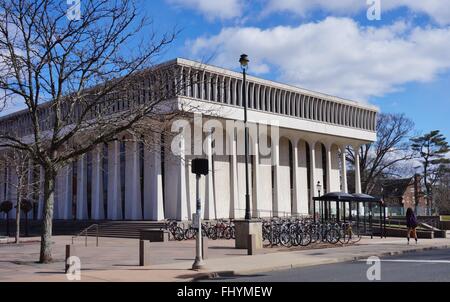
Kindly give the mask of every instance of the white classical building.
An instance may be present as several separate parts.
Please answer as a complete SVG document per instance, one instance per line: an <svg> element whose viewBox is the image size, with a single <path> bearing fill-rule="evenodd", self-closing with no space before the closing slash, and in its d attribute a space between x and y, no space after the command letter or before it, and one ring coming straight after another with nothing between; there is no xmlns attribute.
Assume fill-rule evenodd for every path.
<svg viewBox="0 0 450 302"><path fill-rule="evenodd" d="M54 219L103 220L156 220L169 219L188 220L195 211L195 177L190 170L191 159L197 157L193 151L201 144L209 160L210 174L202 179L200 184L204 219L241 218L245 215L245 171L242 127L227 132L227 121L243 121L242 74L180 58L165 63L164 66L173 66L179 73L179 81L183 82L195 75L198 81L182 90L173 98L180 108L208 108L202 112L214 113L209 116L203 116L203 123L198 124L193 118L187 121L190 131L176 136L177 144L182 147L179 156L169 156L167 148L161 148L161 152L147 149L137 140L118 140L99 147L93 151L80 157L77 161L61 170L57 178ZM347 191L347 177L345 161L345 150L349 145L353 148L376 140L377 107L254 77L247 76L248 117L251 127L249 175L251 207L253 217L283 216L312 214L311 199L318 194L316 183L321 182L323 192ZM0 171L0 201L13 200L16 193L14 169L6 167ZM30 216L38 220L42 214L42 192L40 192L38 206ZM355 170L356 193L361 191L359 169ZM20 119L20 113L1 118L2 122L12 119ZM195 140L194 131L199 131L204 144ZM273 127L264 127L267 122ZM217 131L221 124L223 131ZM355 163L359 166L359 156Z"/></svg>

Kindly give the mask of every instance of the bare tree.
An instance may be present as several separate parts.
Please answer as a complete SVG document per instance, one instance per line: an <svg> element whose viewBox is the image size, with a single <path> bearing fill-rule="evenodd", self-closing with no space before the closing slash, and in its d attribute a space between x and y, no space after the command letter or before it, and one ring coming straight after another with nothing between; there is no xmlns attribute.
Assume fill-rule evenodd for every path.
<svg viewBox="0 0 450 302"><path fill-rule="evenodd" d="M361 146L357 151L360 152L360 169L362 192L369 194L372 192L377 182L382 178L393 175L397 176L397 172L402 169L399 164L404 163L413 158L414 154L410 148L409 136L415 124L403 114L380 114L377 123L377 139L375 142ZM347 148L347 161L354 166L356 149Z"/></svg>
<svg viewBox="0 0 450 302"><path fill-rule="evenodd" d="M11 99L20 100L26 108L23 114L10 117L0 121L0 146L27 151L34 162L42 167L44 172L44 202L43 229L41 239L40 262L45 263L52 261L51 243L55 180L59 170L79 156L94 149L98 144L116 139L118 134L128 131L137 136L141 136L142 132L160 132L165 127L153 121L169 121L179 116L180 110L174 107L173 99L189 82L180 83L178 79L180 71L171 65L154 65L154 63L176 37L176 31L159 35L151 30L151 21L140 13L133 0L110 1L106 0L82 0L81 20L69 20L66 16L66 2L57 0L0 0L0 89L5 92L1 102L7 102ZM11 136L10 129L21 128L20 136Z"/></svg>
<svg viewBox="0 0 450 302"><path fill-rule="evenodd" d="M11 201L15 203L16 213L16 224L15 243L20 243L20 231L21 211L24 206L24 202L30 202L28 197L34 184L32 178L29 177L34 167L30 160L30 154L25 151L17 149L10 149L8 150L3 150L0 154L0 168L5 170L5 167L9 167L13 173L14 177L11 177L5 184L14 189L16 193L15 196L15 200Z"/></svg>

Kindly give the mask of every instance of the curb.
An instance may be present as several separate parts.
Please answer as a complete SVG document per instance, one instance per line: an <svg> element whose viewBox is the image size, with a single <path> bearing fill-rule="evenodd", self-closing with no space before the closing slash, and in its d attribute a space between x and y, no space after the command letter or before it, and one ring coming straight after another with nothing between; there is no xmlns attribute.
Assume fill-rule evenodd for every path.
<svg viewBox="0 0 450 302"><path fill-rule="evenodd" d="M353 261L357 261L369 258L366 254L365 256L361 255L362 256L351 256L338 259L331 260L327 260L320 263L308 265L309 264L290 264L279 266L273 267L269 269L262 269L240 270L221 271L200 273L195 277L191 279L191 282L195 282L207 280L212 280L220 278L226 278L243 276L247 274L263 273L266 272L284 270L296 268L307 267L330 264L346 262ZM385 252L378 253L371 256L382 257L391 256L395 256L412 253L432 250L445 249L450 249L450 243L449 245L437 246L422 247L418 247L413 249L401 251Z"/></svg>

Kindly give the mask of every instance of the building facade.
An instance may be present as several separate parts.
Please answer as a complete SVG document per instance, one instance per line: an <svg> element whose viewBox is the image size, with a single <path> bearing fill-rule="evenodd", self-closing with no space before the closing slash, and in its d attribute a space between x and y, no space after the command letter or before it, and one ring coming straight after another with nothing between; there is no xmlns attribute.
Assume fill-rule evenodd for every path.
<svg viewBox="0 0 450 302"><path fill-rule="evenodd" d="M180 110L188 110L193 117L177 125L172 125L179 149L177 156L171 156L172 151L167 146L150 150L137 139L125 135L110 143L99 145L95 150L79 157L77 161L63 168L57 177L54 218L58 219L127 220L157 220L168 219L189 220L195 211L195 177L190 171L190 162L195 157L204 156L209 159L210 173L201 179L201 196L204 219L243 218L245 213L245 168L243 152L243 111L242 75L236 72L184 59L176 59L164 64L176 68L179 83L190 82L173 97L173 101ZM251 127L249 173L251 212L254 217L305 215L312 214L311 199L318 195L317 182L321 184L323 193L337 191L347 192L347 178L345 160L346 147L356 148L376 139L376 123L378 111L376 107L249 76L247 80L248 119ZM14 169L6 167L0 171L0 202L16 198ZM29 217L41 219L43 207L41 189L39 195L32 198L37 200L37 207ZM356 193L361 192L360 175L355 173ZM3 124L10 119L20 122L20 114L2 118ZM42 172L29 174L30 183L42 176ZM201 154L194 152L200 144ZM165 141L160 137L155 137L155 141ZM184 125L183 131L178 125ZM356 165L360 162L357 156Z"/></svg>
<svg viewBox="0 0 450 302"><path fill-rule="evenodd" d="M377 194L384 197L383 199L387 208L388 214L392 216L404 216L408 208L414 209L417 215L426 215L427 211L427 204L425 194L422 189L422 178L417 174L414 176L409 178L385 180L382 184L382 191Z"/></svg>

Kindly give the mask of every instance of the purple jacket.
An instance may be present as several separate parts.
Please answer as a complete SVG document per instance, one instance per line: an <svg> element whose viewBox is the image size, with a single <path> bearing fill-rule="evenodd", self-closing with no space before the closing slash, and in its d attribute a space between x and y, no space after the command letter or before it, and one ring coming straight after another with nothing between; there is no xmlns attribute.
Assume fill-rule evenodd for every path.
<svg viewBox="0 0 450 302"><path fill-rule="evenodd" d="M406 217L406 224L408 228L416 228L418 224L417 221L415 214L414 213L411 215Z"/></svg>

